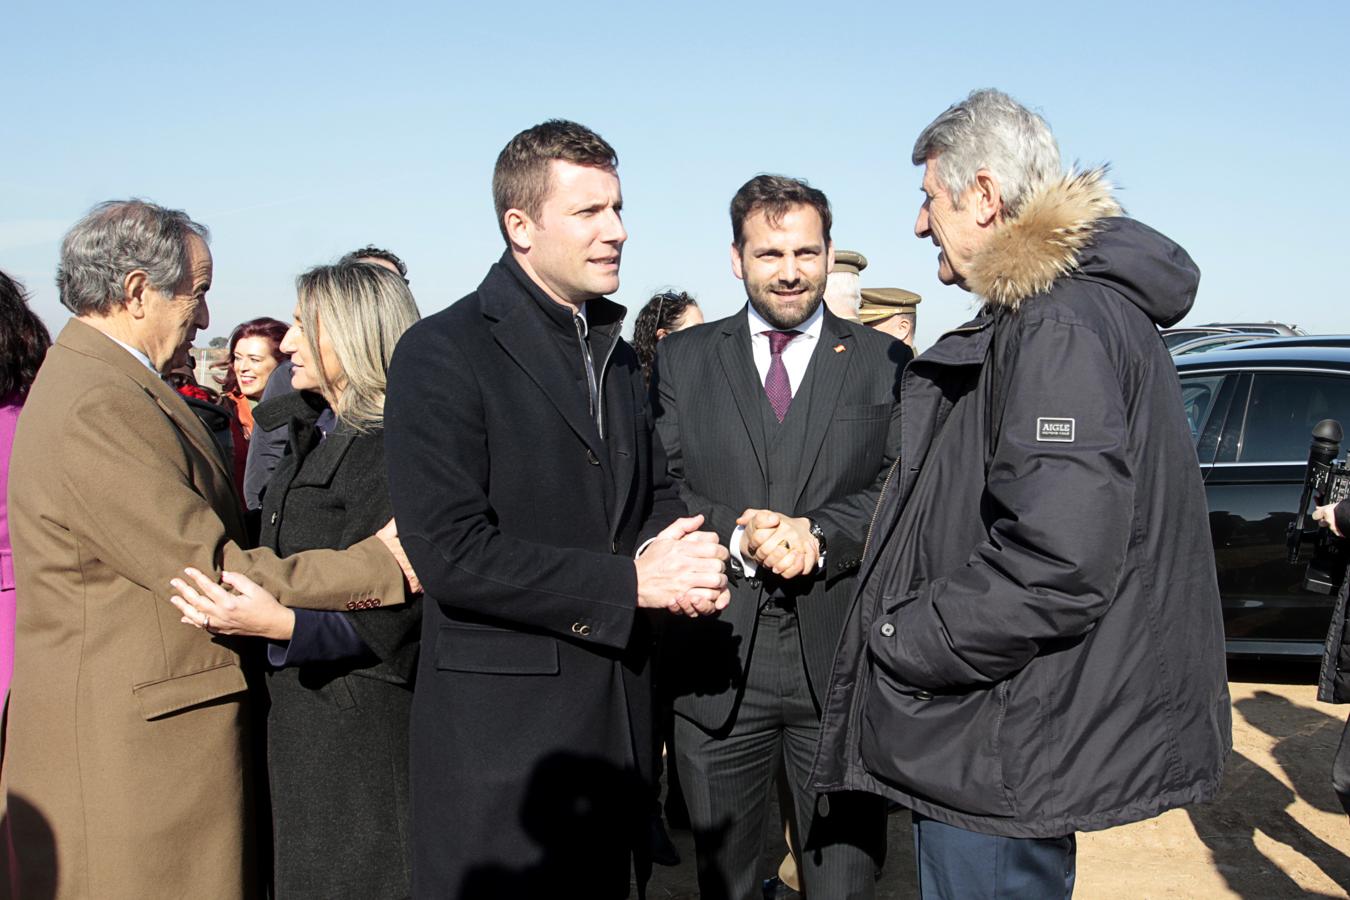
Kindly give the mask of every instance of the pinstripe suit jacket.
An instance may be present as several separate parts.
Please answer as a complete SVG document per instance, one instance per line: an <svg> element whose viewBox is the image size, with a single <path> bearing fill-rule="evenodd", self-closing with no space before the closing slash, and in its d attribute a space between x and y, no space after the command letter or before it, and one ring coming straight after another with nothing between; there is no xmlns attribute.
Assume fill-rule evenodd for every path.
<svg viewBox="0 0 1350 900"><path fill-rule="evenodd" d="M745 309L730 318L670 335L661 342L653 374L653 405L671 473L691 514L701 514L727 544L740 514L747 508L770 508L771 494L796 498L781 514L809 517L824 529L827 549L825 570L779 586L796 599L806 670L816 696L823 696L844 618L853 598L855 577L880 488L900 450L899 377L913 353L905 344L824 311L824 323L806 375L810 383L806 425L799 453L777 454L780 471L772 471L764 422L764 389L753 359ZM664 640L662 682L673 692L676 711L714 733L726 727L744 683L744 670L766 583L732 571L732 603L719 617L669 621Z"/></svg>

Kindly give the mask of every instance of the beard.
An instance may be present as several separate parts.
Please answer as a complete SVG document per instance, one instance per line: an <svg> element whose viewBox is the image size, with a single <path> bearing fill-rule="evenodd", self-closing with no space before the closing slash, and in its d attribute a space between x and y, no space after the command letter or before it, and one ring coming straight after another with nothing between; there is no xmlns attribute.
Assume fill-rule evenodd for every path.
<svg viewBox="0 0 1350 900"><path fill-rule="evenodd" d="M773 289L785 286L780 282L746 283L747 296L752 307L764 320L778 330L788 330L796 328L812 316L820 305L825 293L825 281L816 282L800 277L795 286L800 286L802 293L799 299L787 300L775 294Z"/></svg>

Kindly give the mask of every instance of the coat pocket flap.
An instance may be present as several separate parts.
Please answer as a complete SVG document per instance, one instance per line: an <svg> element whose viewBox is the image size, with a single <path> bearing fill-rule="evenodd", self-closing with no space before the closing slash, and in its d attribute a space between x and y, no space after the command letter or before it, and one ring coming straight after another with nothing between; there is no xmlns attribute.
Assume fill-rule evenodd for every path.
<svg viewBox="0 0 1350 900"><path fill-rule="evenodd" d="M213 668L134 686L133 690L146 720L154 720L217 699L245 691L247 687L243 673L236 663L228 663Z"/></svg>
<svg viewBox="0 0 1350 900"><path fill-rule="evenodd" d="M442 626L437 634L435 662L437 669L443 670L489 674L544 675L558 674L559 668L558 648L555 639L549 636L480 627Z"/></svg>

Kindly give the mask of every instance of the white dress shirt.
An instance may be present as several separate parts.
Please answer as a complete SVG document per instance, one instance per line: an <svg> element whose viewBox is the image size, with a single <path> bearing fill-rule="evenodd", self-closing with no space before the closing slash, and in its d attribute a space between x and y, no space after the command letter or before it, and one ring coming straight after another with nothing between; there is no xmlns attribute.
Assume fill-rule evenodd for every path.
<svg viewBox="0 0 1350 900"><path fill-rule="evenodd" d="M823 301L809 319L794 329L803 333L794 337L786 346L781 355L793 396L795 396L804 378L823 326ZM750 304L746 306L754 360L762 387L766 379L772 359L768 331L780 330L767 322Z"/></svg>
<svg viewBox="0 0 1350 900"><path fill-rule="evenodd" d="M144 353L128 344L104 332L104 334L131 354L157 377L161 374L156 369L151 363L149 359Z"/></svg>

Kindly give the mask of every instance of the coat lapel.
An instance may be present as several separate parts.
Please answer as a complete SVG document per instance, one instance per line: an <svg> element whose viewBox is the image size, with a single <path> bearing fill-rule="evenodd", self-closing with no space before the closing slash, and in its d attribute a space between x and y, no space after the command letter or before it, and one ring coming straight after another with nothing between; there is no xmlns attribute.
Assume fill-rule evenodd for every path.
<svg viewBox="0 0 1350 900"><path fill-rule="evenodd" d="M747 316L743 313L727 320L719 344L718 355L734 400L749 438L762 474L767 473L766 442L761 411L763 388L753 357Z"/></svg>
<svg viewBox="0 0 1350 900"><path fill-rule="evenodd" d="M799 503L808 482L838 404L838 399L848 367L854 354L850 352L852 336L839 319L825 307L820 337L814 350L810 364L812 387L807 429L798 463L796 491L793 504Z"/></svg>
<svg viewBox="0 0 1350 900"><path fill-rule="evenodd" d="M329 484L335 475L343 459L356 437L356 432L337 429L302 452L297 448L296 476L291 480L291 486L323 486ZM307 459L309 464L301 466Z"/></svg>
<svg viewBox="0 0 1350 900"><path fill-rule="evenodd" d="M492 327L492 334L502 348L535 383L543 395L558 411L566 423L601 461L608 468L608 455L588 408L586 397L574 388L575 375L568 367L552 336L548 334L541 315L536 315L526 306L534 304L530 298L522 296L514 309Z"/></svg>

